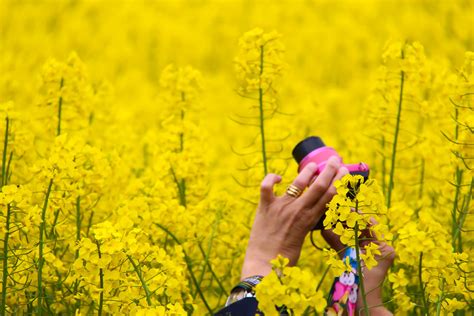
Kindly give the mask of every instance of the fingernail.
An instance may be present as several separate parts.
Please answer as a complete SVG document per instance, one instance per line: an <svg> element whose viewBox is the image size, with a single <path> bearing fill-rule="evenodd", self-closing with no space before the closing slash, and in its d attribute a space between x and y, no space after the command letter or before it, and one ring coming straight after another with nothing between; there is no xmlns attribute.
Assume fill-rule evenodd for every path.
<svg viewBox="0 0 474 316"><path fill-rule="evenodd" d="M340 172L344 175L349 173L348 169L346 167L342 167L338 170L340 170Z"/></svg>
<svg viewBox="0 0 474 316"><path fill-rule="evenodd" d="M330 163L335 166L339 166L340 162L339 163L339 158L336 156L331 156L328 161L328 163Z"/></svg>
<svg viewBox="0 0 474 316"><path fill-rule="evenodd" d="M310 162L306 167L310 169L315 171L315 169L316 171L318 166L317 163L313 162Z"/></svg>

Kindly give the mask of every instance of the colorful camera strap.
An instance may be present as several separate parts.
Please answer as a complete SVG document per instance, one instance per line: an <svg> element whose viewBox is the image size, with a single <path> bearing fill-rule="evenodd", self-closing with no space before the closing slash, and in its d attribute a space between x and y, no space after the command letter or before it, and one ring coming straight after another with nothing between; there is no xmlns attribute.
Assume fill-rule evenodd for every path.
<svg viewBox="0 0 474 316"><path fill-rule="evenodd" d="M357 297L359 285L359 277L357 274L357 267L356 252L355 248L347 248L342 259L345 262L349 262L349 271L344 271L340 276L335 278L328 299L328 304L324 315L333 316L340 316L342 315L355 316L356 312Z"/></svg>

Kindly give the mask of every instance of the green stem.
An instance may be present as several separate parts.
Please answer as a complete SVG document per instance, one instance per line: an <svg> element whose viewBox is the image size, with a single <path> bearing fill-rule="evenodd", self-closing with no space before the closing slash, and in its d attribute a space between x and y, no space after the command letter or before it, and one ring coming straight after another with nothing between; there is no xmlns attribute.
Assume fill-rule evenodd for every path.
<svg viewBox="0 0 474 316"><path fill-rule="evenodd" d="M266 145L265 138L264 117L263 100L263 93L264 95L263 89L260 81L259 83L259 103L260 123L261 145L263 165L264 167L264 175L268 175L266 174L268 173L267 166ZM264 45L260 46L260 77L262 76L264 68ZM261 77L260 80L261 81Z"/></svg>
<svg viewBox="0 0 474 316"><path fill-rule="evenodd" d="M211 273L211 274L218 284L218 285L222 292L226 292L225 288L224 287L215 273L210 264L208 254L207 256L202 246L198 241L198 246L203 257L204 257L205 263Z"/></svg>
<svg viewBox="0 0 474 316"><path fill-rule="evenodd" d="M5 176L5 183L6 185L9 181L11 177L11 171L10 171L12 159L13 157L13 151L11 151L9 155L6 171Z"/></svg>
<svg viewBox="0 0 474 316"><path fill-rule="evenodd" d="M179 136L180 136L180 151L181 153L184 149L184 132L181 132ZM184 118L185 114L184 110L181 110L181 116L182 126L184 126ZM183 98L184 100L184 97Z"/></svg>
<svg viewBox="0 0 474 316"><path fill-rule="evenodd" d="M10 227L11 209L11 207L9 203L7 206L6 224L5 229L4 243L3 264L2 287L2 300L0 312L2 316L6 315L6 297L7 289L8 267L8 246L10 231L9 232Z"/></svg>
<svg viewBox="0 0 474 316"><path fill-rule="evenodd" d="M2 287L2 291L1 314L2 316L6 314L6 296L7 290L8 268L8 245L10 233L9 228L10 228L11 208L10 204L8 204L7 207L6 223L5 230L4 243L3 264ZM5 118L6 123L5 132L3 153L2 162L2 171L1 186L3 187L7 182L7 170L6 166L7 154L8 142L9 130L9 126L10 122L8 117Z"/></svg>
<svg viewBox="0 0 474 316"><path fill-rule="evenodd" d="M55 229L58 221L60 210L61 209L57 209L54 214L54 217L49 234L49 236L45 231L45 234L46 238L51 239L54 237L56 237L55 234Z"/></svg>
<svg viewBox="0 0 474 316"><path fill-rule="evenodd" d="M76 200L76 240L78 243L81 237L81 222L80 203L80 196L78 196ZM76 260L79 256L79 249L77 249L75 255Z"/></svg>
<svg viewBox="0 0 474 316"><path fill-rule="evenodd" d="M146 299L148 306L152 306L151 298L151 294L149 289L143 277L139 267L137 265L133 260L131 256L127 254L127 257L130 262L132 265L141 283L146 295Z"/></svg>
<svg viewBox="0 0 474 316"><path fill-rule="evenodd" d="M103 300L104 294L103 296L104 284L104 273L102 268L99 268L99 280L100 284L99 285L101 290L99 295L99 299L98 316L100 316L102 315L103 307ZM98 251L98 256L100 260L101 258L101 254L99 241L96 241L96 243Z"/></svg>
<svg viewBox="0 0 474 316"><path fill-rule="evenodd" d="M367 316L369 316L369 310L367 302L364 284L364 280L362 271L360 253L359 239L358 235L359 231L358 223L357 221L354 228L355 234L355 246L356 250L357 268L357 272L359 277L360 283L360 293L362 297L364 313ZM356 211L357 213L358 206L358 202L356 199Z"/></svg>
<svg viewBox="0 0 474 316"><path fill-rule="evenodd" d="M182 130L179 135L180 139L180 150L178 151L182 152L184 149L184 133ZM183 128L184 126L184 122L185 112L183 108L181 108L181 124ZM182 91L181 94L181 100L184 104L186 101L186 96L185 92Z"/></svg>
<svg viewBox="0 0 474 316"><path fill-rule="evenodd" d="M201 274L200 274L198 283L200 287L202 283L206 272L206 266L209 265L209 257L211 252L212 246L213 241L215 237L215 233L217 228L218 222L219 222L221 218L221 214L220 209L218 212L217 210L217 215L212 227L212 231L210 237L207 248L207 252L204 252L204 251L200 243L198 241L198 244L200 248L206 264L203 267ZM219 283L219 285L224 292L226 292L225 290L221 285L219 278L215 277L217 282ZM197 291L196 293L193 293L193 299L197 295ZM211 273L215 276L215 272L211 269Z"/></svg>
<svg viewBox="0 0 474 316"><path fill-rule="evenodd" d="M61 123L62 109L63 99L62 95L62 91L61 91L64 85L64 78L61 78L60 85L60 96L58 102L58 121L57 132L57 136L59 136L61 132Z"/></svg>
<svg viewBox="0 0 474 316"><path fill-rule="evenodd" d="M441 312L442 301L444 300L444 284L445 280L446 279L442 278L441 283L441 292L438 298L437 306L436 311L436 315L439 316Z"/></svg>
<svg viewBox="0 0 474 316"><path fill-rule="evenodd" d="M424 187L425 166L425 159L423 158L422 157L421 161L420 180L419 181L420 185L418 193L418 199L421 200L423 195ZM419 212L421 209L421 207L417 207L415 210L415 214L418 219L419 216Z"/></svg>
<svg viewBox="0 0 474 316"><path fill-rule="evenodd" d="M6 166L7 154L8 141L9 133L9 119L10 118L6 117L6 126L5 131L4 144L2 162L2 175L1 184L2 188L5 184L6 186L6 176L7 178L6 170L7 164Z"/></svg>
<svg viewBox="0 0 474 316"><path fill-rule="evenodd" d="M86 236L89 236L90 230L92 226L93 222L94 211L91 211L91 214L89 218L88 223L87 229Z"/></svg>
<svg viewBox="0 0 474 316"><path fill-rule="evenodd" d="M43 206L42 210L40 228L39 244L38 273L38 294L37 301L38 299L37 310L37 314L41 316L43 311L42 308L43 292L42 275L42 271L44 263L43 249L44 245L44 239L46 224L46 212L51 191L53 183L53 179L50 179Z"/></svg>
<svg viewBox="0 0 474 316"><path fill-rule="evenodd" d="M180 189L181 187L180 194L180 201L182 206L186 207L187 203L186 198L186 183L184 178L182 179L181 179L179 183L180 183Z"/></svg>
<svg viewBox="0 0 474 316"><path fill-rule="evenodd" d="M180 205L186 207L186 186L185 179L181 179L181 180L178 179L174 170L172 166L170 169L170 170L178 190L178 194L180 202Z"/></svg>
<svg viewBox="0 0 474 316"><path fill-rule="evenodd" d="M458 222L457 215L458 205L459 195L461 190L462 178L462 169L461 171L459 167L456 167L455 176L456 177L455 184L455 194L453 203L452 216L452 245L453 249L456 249L456 238L454 237L456 232L456 228L458 227Z"/></svg>
<svg viewBox="0 0 474 316"><path fill-rule="evenodd" d="M454 140L457 141L458 141L459 131L459 126L458 122L459 116L459 111L457 107L455 107L455 122L456 122L454 134Z"/></svg>
<svg viewBox="0 0 474 316"><path fill-rule="evenodd" d="M25 296L27 300L27 307L26 314L29 315L33 315L34 311L33 304L33 298L29 291L25 291Z"/></svg>
<svg viewBox="0 0 474 316"><path fill-rule="evenodd" d="M422 298L423 308L423 313L424 315L428 315L428 308L426 299L425 294L425 288L423 284L422 275L422 268L423 252L420 253L419 262L418 273L419 278L420 288Z"/></svg>
<svg viewBox="0 0 474 316"><path fill-rule="evenodd" d="M420 185L418 197L421 201L421 199L423 195L424 185L425 167L425 161L423 157L422 159L421 165L420 178Z"/></svg>
<svg viewBox="0 0 474 316"><path fill-rule="evenodd" d="M385 136L382 136L381 144L382 150L382 189L385 196L386 193L386 166L385 147Z"/></svg>
<svg viewBox="0 0 474 316"><path fill-rule="evenodd" d="M387 208L390 208L391 202L392 193L394 182L395 166L397 149L398 139L400 128L401 115L402 109L403 95L405 75L403 69L400 73L400 85L399 98L396 123L392 152L391 164L389 182L388 186L387 203ZM404 52L402 48L401 55L401 59L404 59Z"/></svg>
<svg viewBox="0 0 474 316"><path fill-rule="evenodd" d="M320 280L317 285L316 290L317 291L319 290L323 282L331 267L331 264L329 264L326 268Z"/></svg>
<svg viewBox="0 0 474 316"><path fill-rule="evenodd" d="M458 241L457 248L454 250L457 252L462 252L462 248L461 231L468 213L474 187L474 176L473 178L472 176L470 185L467 196L465 196L465 203L463 203L461 214L459 218L453 238L453 240L457 240Z"/></svg>
<svg viewBox="0 0 474 316"><path fill-rule="evenodd" d="M197 291L206 308L210 314L213 314L213 312L205 298L204 294L201 289L194 274L192 270L192 262L190 258L185 251L184 248L182 248L187 267L189 273L192 281L195 286ZM173 234L166 228L160 224L159 223L155 223L155 225L168 234L177 244L181 245L181 243L174 234Z"/></svg>

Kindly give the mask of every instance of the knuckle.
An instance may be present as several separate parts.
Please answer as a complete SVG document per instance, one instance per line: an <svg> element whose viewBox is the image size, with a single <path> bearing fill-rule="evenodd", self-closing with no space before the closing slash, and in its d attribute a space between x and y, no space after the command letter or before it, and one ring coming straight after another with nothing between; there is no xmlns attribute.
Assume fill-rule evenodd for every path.
<svg viewBox="0 0 474 316"><path fill-rule="evenodd" d="M334 185L331 184L327 191L327 193L331 196L335 195L337 192L337 191Z"/></svg>
<svg viewBox="0 0 474 316"><path fill-rule="evenodd" d="M261 188L261 192L267 192L271 190L272 189L272 185L266 182L263 182L261 185L260 190Z"/></svg>
<svg viewBox="0 0 474 316"><path fill-rule="evenodd" d="M314 185L315 192L316 191L320 193L326 191L326 187L323 183L319 182L315 182Z"/></svg>
<svg viewBox="0 0 474 316"><path fill-rule="evenodd" d="M306 207L305 204L303 204L302 200L298 199L292 204L293 213L297 214L299 213Z"/></svg>
<svg viewBox="0 0 474 316"><path fill-rule="evenodd" d="M301 213L299 212L292 212L289 216L288 221L291 225L291 227L297 227L301 221Z"/></svg>
<svg viewBox="0 0 474 316"><path fill-rule="evenodd" d="M390 246L388 246L388 252L389 250L388 257L387 255L389 261L392 262L393 262L396 256L396 253L394 248Z"/></svg>
<svg viewBox="0 0 474 316"><path fill-rule="evenodd" d="M334 172L338 171L339 167L339 163L337 162L331 161L327 166L328 170Z"/></svg>
<svg viewBox="0 0 474 316"><path fill-rule="evenodd" d="M311 207L312 206L301 203L299 203L296 208L294 212L293 212L296 217L301 220L302 219L304 220L311 212Z"/></svg>
<svg viewBox="0 0 474 316"><path fill-rule="evenodd" d="M315 172L317 167L316 163L312 162L308 164L305 169L309 172L307 173L313 173Z"/></svg>
<svg viewBox="0 0 474 316"><path fill-rule="evenodd" d="M297 187L302 190L305 186L303 182L302 184L302 181L298 179L295 179L295 182L294 180L293 185Z"/></svg>

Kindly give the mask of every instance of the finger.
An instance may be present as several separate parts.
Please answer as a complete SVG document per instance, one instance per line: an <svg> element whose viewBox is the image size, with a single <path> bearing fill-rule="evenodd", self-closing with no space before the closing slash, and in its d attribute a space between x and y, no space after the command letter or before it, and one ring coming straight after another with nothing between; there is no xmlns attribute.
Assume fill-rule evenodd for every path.
<svg viewBox="0 0 474 316"><path fill-rule="evenodd" d="M370 222L367 227L361 231L361 236L366 239L366 243L362 242L364 246L371 242L377 243L378 245L379 241L375 233L371 228L379 223L372 217L370 219Z"/></svg>
<svg viewBox="0 0 474 316"><path fill-rule="evenodd" d="M311 209L317 218L318 222L321 217L326 209L326 204L330 202L333 197L336 193L336 189L334 185L335 181L340 179L350 172L348 170L346 167L343 167L339 168L337 173L332 180L332 181L329 187L323 195L316 203Z"/></svg>
<svg viewBox="0 0 474 316"><path fill-rule="evenodd" d="M310 185L308 189L305 193L300 199L302 204L306 206L312 206L317 203L327 190L330 186L334 178L337 173L340 166L340 163L337 157L331 157L326 165L324 169L314 182Z"/></svg>
<svg viewBox="0 0 474 316"><path fill-rule="evenodd" d="M345 167L340 167L332 180L330 185L328 189L326 190L325 195L329 195L331 199L337 192L336 188L334 185L335 181L339 180L349 173L348 169Z"/></svg>
<svg viewBox="0 0 474 316"><path fill-rule="evenodd" d="M313 178L315 173L317 169L317 164L312 162L305 166L305 167L298 175L294 180L292 184L298 188L303 191L310 183L311 179ZM295 198L287 194L285 194L286 197L293 198Z"/></svg>
<svg viewBox="0 0 474 316"><path fill-rule="evenodd" d="M374 226L378 224L378 221L374 219L376 218L372 217L370 219L370 226Z"/></svg>
<svg viewBox="0 0 474 316"><path fill-rule="evenodd" d="M368 228L362 230L361 233L361 240L362 238L361 244L362 246L366 246L367 245L371 242L376 242L377 240L376 236L375 235L371 230L369 226Z"/></svg>
<svg viewBox="0 0 474 316"><path fill-rule="evenodd" d="M274 174L267 174L263 180L261 184L260 191L261 195L260 199L261 203L268 203L272 202L275 197L274 192L274 185L282 180L281 176Z"/></svg>

